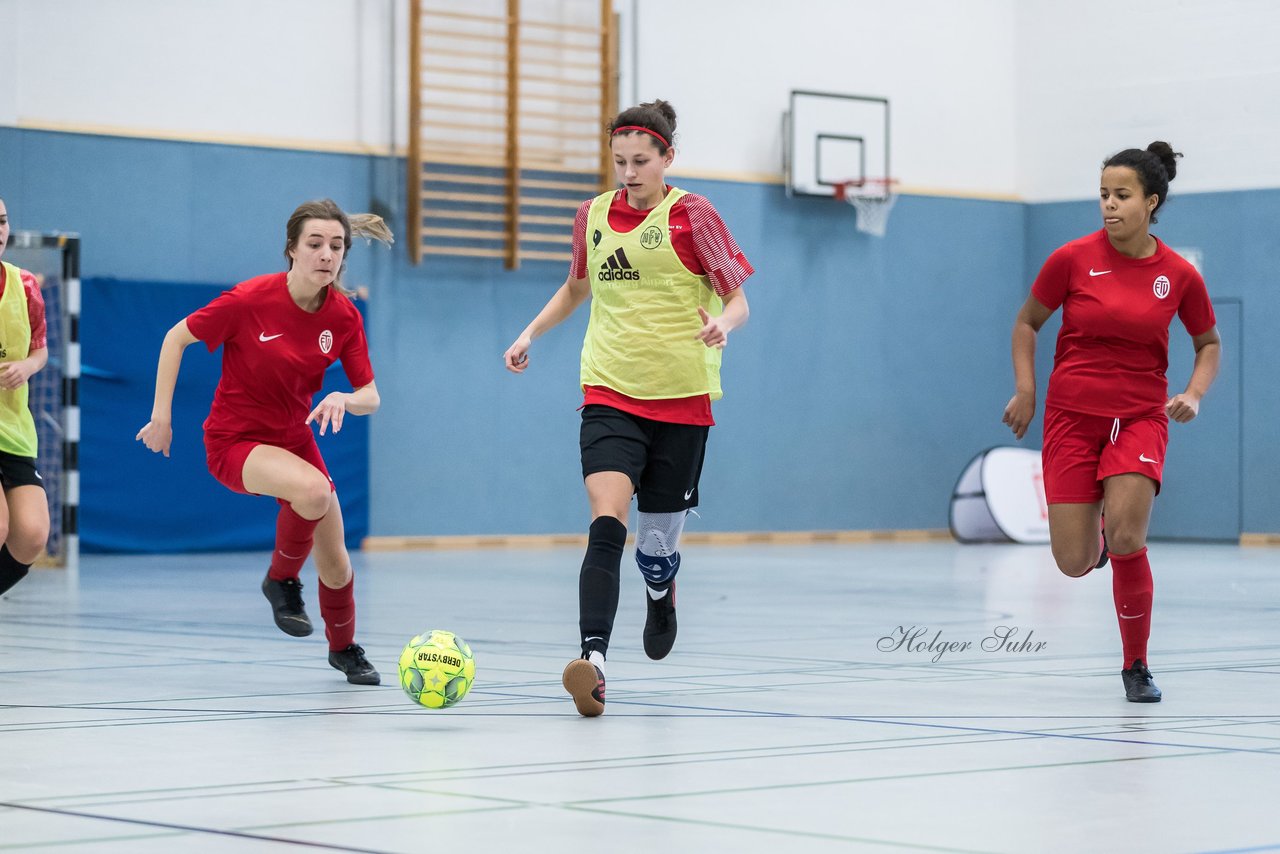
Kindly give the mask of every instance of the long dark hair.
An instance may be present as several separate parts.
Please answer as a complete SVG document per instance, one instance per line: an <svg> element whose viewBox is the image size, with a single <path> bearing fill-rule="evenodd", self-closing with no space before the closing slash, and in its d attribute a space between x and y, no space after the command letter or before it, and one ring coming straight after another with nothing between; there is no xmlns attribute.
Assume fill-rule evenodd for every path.
<svg viewBox="0 0 1280 854"><path fill-rule="evenodd" d="M1115 154L1104 162L1103 168L1122 166L1134 169L1139 179L1145 196L1156 195L1158 200L1149 220L1154 224L1158 221L1156 215L1167 199L1169 182L1173 180L1177 171L1177 158L1184 156L1179 152L1175 152L1170 144L1164 141L1154 141L1145 149L1126 149Z"/></svg>

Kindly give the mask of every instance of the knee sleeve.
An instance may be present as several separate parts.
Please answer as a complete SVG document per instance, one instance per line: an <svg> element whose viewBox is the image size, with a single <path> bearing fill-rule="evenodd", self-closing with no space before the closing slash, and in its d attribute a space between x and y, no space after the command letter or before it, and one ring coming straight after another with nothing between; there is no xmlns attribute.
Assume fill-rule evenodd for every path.
<svg viewBox="0 0 1280 854"><path fill-rule="evenodd" d="M636 561L648 584L655 587L665 586L673 580L679 568L680 556L678 551L679 539L683 529L687 510L671 513L639 513L637 535Z"/></svg>

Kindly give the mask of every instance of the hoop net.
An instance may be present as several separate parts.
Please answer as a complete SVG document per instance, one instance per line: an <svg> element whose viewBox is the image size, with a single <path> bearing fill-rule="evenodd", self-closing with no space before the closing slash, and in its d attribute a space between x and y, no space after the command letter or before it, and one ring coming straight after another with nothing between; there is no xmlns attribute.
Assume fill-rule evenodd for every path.
<svg viewBox="0 0 1280 854"><path fill-rule="evenodd" d="M873 236L882 237L886 232L888 219L897 197L892 186L898 182L894 178L870 178L843 182L835 184L835 197L853 207L856 214L856 227L859 231Z"/></svg>

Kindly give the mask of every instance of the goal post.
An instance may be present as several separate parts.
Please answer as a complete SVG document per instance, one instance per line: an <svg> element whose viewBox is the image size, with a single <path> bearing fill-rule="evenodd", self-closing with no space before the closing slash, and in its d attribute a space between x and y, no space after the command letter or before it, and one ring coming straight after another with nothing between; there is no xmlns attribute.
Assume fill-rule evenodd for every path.
<svg viewBox="0 0 1280 854"><path fill-rule="evenodd" d="M77 569L79 553L78 514L80 500L79 461L80 423L79 394L81 366L79 336L80 289L80 240L79 235L13 230L3 259L36 275L45 305L49 359L47 366L29 380L29 403L37 427L38 443L37 469L41 473L50 508L50 532L45 563Z"/></svg>

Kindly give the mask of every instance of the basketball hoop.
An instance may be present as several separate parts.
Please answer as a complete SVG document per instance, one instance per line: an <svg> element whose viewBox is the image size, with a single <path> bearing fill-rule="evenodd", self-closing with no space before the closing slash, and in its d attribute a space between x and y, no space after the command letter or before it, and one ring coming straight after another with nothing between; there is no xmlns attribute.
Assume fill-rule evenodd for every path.
<svg viewBox="0 0 1280 854"><path fill-rule="evenodd" d="M881 237L885 235L889 216L897 197L893 188L898 180L890 178L868 178L841 182L834 184L835 198L854 207L856 215L856 227L859 231L874 236Z"/></svg>

